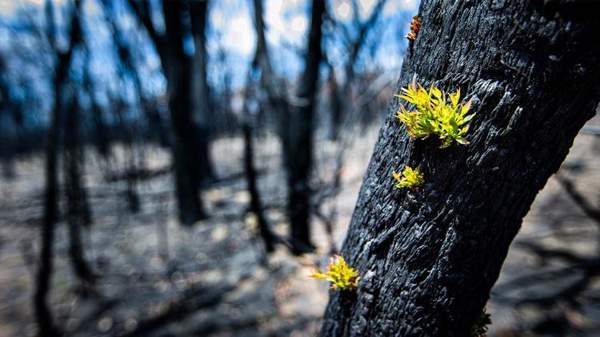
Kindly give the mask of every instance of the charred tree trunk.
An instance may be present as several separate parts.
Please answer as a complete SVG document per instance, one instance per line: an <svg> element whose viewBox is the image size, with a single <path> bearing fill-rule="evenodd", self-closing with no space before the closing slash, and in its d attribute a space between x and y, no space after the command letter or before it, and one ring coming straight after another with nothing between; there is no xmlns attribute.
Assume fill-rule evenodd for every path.
<svg viewBox="0 0 600 337"><path fill-rule="evenodd" d="M183 19L185 3L179 1L163 1L163 9L167 39L172 45L166 50L166 61L162 64L166 71L169 100L169 106L174 132L174 139L173 150L177 200L180 220L183 225L190 225L199 220L205 218L205 212L201 204L199 187L201 180L201 164L202 160L199 149L198 132L193 116L192 87L192 74L190 70L192 65L192 55L187 54L184 47L185 28L183 24Z"/></svg>
<svg viewBox="0 0 600 337"><path fill-rule="evenodd" d="M88 227L91 223L91 215L87 193L82 181L83 167L83 150L79 145L81 141L79 134L79 106L77 97L73 97L67 113L65 127L65 149L63 153L63 157L65 192L67 203L66 221L68 226L69 246L69 255L74 274L81 282L84 287L93 285L95 280L95 276L85 258L81 236L81 230L82 226ZM74 96L78 93L72 93Z"/></svg>
<svg viewBox="0 0 600 337"><path fill-rule="evenodd" d="M202 179L214 179L214 174L213 163L210 154L210 141L209 126L211 111L210 97L206 66L207 64L206 39L206 33L208 14L208 0L190 2L191 27L194 38L195 53L194 54L192 71L193 75L192 82L193 104L196 123L198 126L198 132L197 136L198 142L198 151L200 155L200 167Z"/></svg>
<svg viewBox="0 0 600 337"><path fill-rule="evenodd" d="M174 134L172 148L176 195L179 219L182 224L189 225L206 217L200 195L200 185L202 178L203 155L201 142L198 138L199 131L193 116L192 81L192 74L193 56L185 51L184 41L190 30L187 19L194 20L190 14L189 8L190 4L183 0L163 1L162 6L165 30L163 34L156 30L152 22L150 3L146 1L129 0L130 5L145 28L154 44L161 61L162 68L166 78L172 128Z"/></svg>
<svg viewBox="0 0 600 337"><path fill-rule="evenodd" d="M54 70L53 87L54 92L53 103L47 137L45 171L46 184L44 194L44 212L41 233L41 245L39 263L36 278L36 282L33 303L36 321L38 325L38 335L51 337L60 334L54 323L53 318L47 299L51 284L51 279L53 272L53 257L55 230L55 226L58 216L58 182L57 161L59 148L62 119L64 83L68 77L68 72L74 50L81 40L81 27L78 17L79 13L80 1L76 0L72 11L70 21L70 38L68 50L64 52L56 50L57 62ZM52 4L49 0L46 4L48 24L48 36L52 46L56 49L54 17Z"/></svg>
<svg viewBox="0 0 600 337"><path fill-rule="evenodd" d="M242 130L244 143L244 169L248 192L250 196L250 204L249 211L255 215L259 230L261 236L267 253L273 252L278 239L274 232L272 231L268 221L265 216L257 181L257 175L254 163L254 146L253 139L259 113L259 103L257 97L255 81L259 72L259 59L261 50L257 47L253 61L247 75L247 80L245 88L245 94L243 108Z"/></svg>
<svg viewBox="0 0 600 337"><path fill-rule="evenodd" d="M312 3L311 24L308 43L308 51L306 55L305 68L297 94L297 100L290 110L288 129L288 141L284 143L284 159L287 172L288 196L288 216L290 221L292 242L295 253L301 253L313 248L310 237L310 178L313 156L313 141L312 136L315 105L317 88L319 76L319 67L322 59L321 44L323 15L325 8L325 0L314 0Z"/></svg>
<svg viewBox="0 0 600 337"><path fill-rule="evenodd" d="M577 132L594 113L600 92L599 53L600 22L598 6L586 1L484 1L476 2L423 0L420 9L423 24L411 51L405 59L398 87L405 87L415 73L420 82L428 85L432 83L449 90L457 88L473 98L476 115L468 135L471 145L441 149L434 140L411 141L394 115L399 103L396 99L383 126L365 177L342 252L350 264L358 269L361 279L355 293L332 292L321 333L322 337L349 336L470 336L470 330L485 304L505 258L510 244L537 193L563 161ZM421 166L427 183L415 192L395 189L390 172L402 169L404 165Z"/></svg>

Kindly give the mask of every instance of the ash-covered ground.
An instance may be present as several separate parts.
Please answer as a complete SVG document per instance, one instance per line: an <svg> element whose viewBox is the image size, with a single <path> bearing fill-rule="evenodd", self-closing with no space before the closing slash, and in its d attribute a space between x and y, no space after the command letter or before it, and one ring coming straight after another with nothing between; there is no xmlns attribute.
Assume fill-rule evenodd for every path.
<svg viewBox="0 0 600 337"><path fill-rule="evenodd" d="M334 219L333 235L328 235L323 220L313 216L313 238L318 247L316 253L296 258L282 245L270 256L265 255L253 216L247 213L249 198L241 169L243 145L241 138L224 138L213 142L211 151L219 177L204 188L203 197L210 218L191 227L182 227L176 222L171 173L165 173L135 182L141 207L137 214L128 210L126 180L107 181L106 176L126 168L128 152L116 145L109 165L93 155L87 155L85 180L93 215L93 224L82 232L86 257L98 277L95 288L83 287L73 275L69 261L66 225L61 221L58 228L51 302L57 322L70 336L316 336L328 297L328 284L307 277L316 267L325 265L332 250L341 246L360 186L377 134L375 127L353 138L344 151L341 188L337 194L323 198L322 210ZM561 336L597 336L600 332L600 285L594 271L569 258L567 253L585 257L590 264L600 260L600 224L592 220L561 187L556 178L552 178L536 200L511 250L488 306L493 322L488 336L521 336L536 335ZM16 161L13 179L2 178L0 188L0 337L33 336L36 332L31 305L39 245L39 228L42 216L43 156L37 155ZM256 142L260 191L269 221L278 233L286 233L284 172L280 165L279 143L268 135ZM600 138L589 134L581 134L559 174L574 182L576 189L597 206L600 183ZM315 189L322 189L332 182L340 147L324 139L318 139L316 148ZM170 159L167 151L154 147L139 149L146 169L159 171L168 165Z"/></svg>

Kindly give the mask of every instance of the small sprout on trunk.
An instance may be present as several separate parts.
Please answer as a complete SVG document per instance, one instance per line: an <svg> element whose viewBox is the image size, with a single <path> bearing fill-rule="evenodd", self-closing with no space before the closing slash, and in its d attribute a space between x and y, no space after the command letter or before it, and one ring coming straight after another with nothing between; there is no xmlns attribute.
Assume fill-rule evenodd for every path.
<svg viewBox="0 0 600 337"><path fill-rule="evenodd" d="M485 307L476 321L472 327L471 332L471 337L485 337L487 334L488 329L488 325L491 324L491 316L488 312L487 314Z"/></svg>
<svg viewBox="0 0 600 337"><path fill-rule="evenodd" d="M476 114L468 114L471 107L471 100L464 102L460 102L460 89L452 93L448 93L444 92L432 84L428 90L416 83L416 76L408 87L402 89L402 93L396 96L406 101L414 106L414 110L407 110L402 104L396 116L406 126L408 134L411 138L420 139L424 139L432 135L436 135L442 143L440 148L445 148L449 146L454 142L465 145L470 143L464 138L469 129L469 123Z"/></svg>
<svg viewBox="0 0 600 337"><path fill-rule="evenodd" d="M358 272L353 268L348 265L343 257L339 255L335 255L331 260L325 272L317 271L310 276L311 278L327 280L331 283L331 289L342 290L351 290L356 288L359 280Z"/></svg>
<svg viewBox="0 0 600 337"><path fill-rule="evenodd" d="M424 182L424 177L422 173L419 168L414 169L407 165L402 172L392 172L392 176L396 181L395 187L399 189L407 188L414 189L421 186Z"/></svg>

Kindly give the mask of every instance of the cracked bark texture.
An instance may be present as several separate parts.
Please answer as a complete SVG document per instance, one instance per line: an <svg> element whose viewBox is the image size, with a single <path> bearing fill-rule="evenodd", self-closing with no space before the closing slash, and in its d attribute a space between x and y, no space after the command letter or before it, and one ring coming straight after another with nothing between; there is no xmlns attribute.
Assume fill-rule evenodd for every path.
<svg viewBox="0 0 600 337"><path fill-rule="evenodd" d="M472 324L480 314L496 281L509 247L537 193L563 161L579 129L594 114L600 91L599 63L600 11L592 2L562 1L452 1L423 0L419 11L423 24L416 40L405 59L398 87L406 87L415 73L419 82L427 86L434 83L447 91L460 87L463 94L474 99L473 111L477 113L467 137L471 144L467 146L455 145L447 149L438 149L439 142L432 139L415 141L408 138L404 128L394 116L401 102L394 98L381 131L363 183L342 252L350 264L359 270L361 279L358 289L351 294L332 291L321 333L322 337L355 336L469 336ZM391 173L406 166L420 166L427 182L419 191L395 190Z"/></svg>

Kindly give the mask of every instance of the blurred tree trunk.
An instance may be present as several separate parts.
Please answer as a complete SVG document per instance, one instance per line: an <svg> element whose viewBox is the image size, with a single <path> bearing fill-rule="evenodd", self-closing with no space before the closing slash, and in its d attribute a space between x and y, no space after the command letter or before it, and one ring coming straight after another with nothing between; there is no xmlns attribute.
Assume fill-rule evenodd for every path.
<svg viewBox="0 0 600 337"><path fill-rule="evenodd" d="M207 79L207 71L206 32L208 17L208 1L195 1L190 3L191 27L194 38L194 42L195 50L193 59L192 72L193 76L192 81L193 104L194 116L198 126L198 148L201 158L200 164L201 176L204 179L210 179L214 178L214 171L209 148L210 136L209 131L212 107L210 103L210 96L209 87Z"/></svg>
<svg viewBox="0 0 600 337"><path fill-rule="evenodd" d="M289 123L285 124L288 130L286 135L287 139L284 143L284 160L287 171L288 195L288 212L291 228L291 237L293 246L296 253L300 253L313 248L310 237L310 181L313 157L313 144L314 114L322 52L321 45L323 15L325 10L325 0L313 0L311 12L311 24L308 37L308 46L305 61L305 69L295 99L290 110Z"/></svg>
<svg viewBox="0 0 600 337"><path fill-rule="evenodd" d="M306 65L296 97L293 103L288 102L285 91L285 83L277 77L273 70L265 37L265 26L263 16L263 0L254 0L254 21L257 38L256 62L261 72L261 86L266 90L269 104L278 113L284 166L287 173L288 197L287 205L291 231L290 240L295 254L310 251L315 248L310 241L309 202L311 192L309 186L309 178L312 166L312 133L314 109L319 71L319 67L322 57L321 48L322 22L325 9L323 1L313 1L311 12L311 26L309 31L308 48L305 61Z"/></svg>
<svg viewBox="0 0 600 337"><path fill-rule="evenodd" d="M257 42L254 59L248 72L244 98L243 111L242 128L244 143L244 168L248 191L250 195L250 210L256 217L257 224L267 253L273 252L278 239L274 232L272 231L264 212L257 181L257 176L254 161L254 146L253 142L260 106L260 101L259 96L256 91L257 86L255 82L260 74L261 85L266 89L269 102L276 108L278 113L287 113L287 104L281 95L280 88L276 88L273 84L274 78L268 53L264 31L264 25L262 13L262 0L254 0L255 27L257 35Z"/></svg>
<svg viewBox="0 0 600 337"><path fill-rule="evenodd" d="M186 52L184 44L185 29L183 22L185 6L182 1L163 1L163 11L166 33L166 39L169 43L163 65L167 79L167 87L169 99L169 106L174 132L174 141L173 148L176 189L180 221L187 226L205 217L205 213L200 200L199 186L201 179L200 175L201 157L199 150L198 129L193 117L192 86L192 56Z"/></svg>
<svg viewBox="0 0 600 337"><path fill-rule="evenodd" d="M69 45L67 51L61 51L57 45L54 21L54 11L51 1L46 1L46 17L48 24L48 38L56 53L56 62L52 84L53 91L53 106L51 110L50 121L47 137L45 171L46 184L44 194L44 212L41 233L41 243L39 263L36 278L36 283L33 301L35 316L38 327L38 336L58 336L58 330L54 323L52 314L47 302L51 284L51 279L53 272L53 254L55 231L55 226L58 216L58 184L57 161L61 132L64 89L74 50L82 40L82 34L79 16L80 1L76 0L73 9L70 14L69 31Z"/></svg>
<svg viewBox="0 0 600 337"><path fill-rule="evenodd" d="M83 163L84 149L80 147L81 142L79 126L80 125L78 97L71 97L71 101L67 113L65 127L65 149L63 152L63 157L65 192L67 203L67 208L66 219L68 227L69 243L69 255L71 264L75 275L82 283L84 287L91 286L95 281L95 276L85 258L81 236L81 226L89 227L92 220L87 193L82 181L82 177L84 168ZM72 96L77 96L78 92L72 92Z"/></svg>
<svg viewBox="0 0 600 337"><path fill-rule="evenodd" d="M342 252L350 264L358 269L361 278L356 292L332 292L321 333L321 337L358 336L469 336L473 324L480 315L506 256L509 246L537 193L563 161L578 131L594 113L600 92L599 56L600 20L598 6L589 2L545 1L526 1L480 2L423 0L419 11L423 24L416 40L404 62L398 89L406 86L414 74L424 86L432 83L449 90L458 88L473 99L476 115L468 135L471 145L439 149L435 140L411 141L392 112L383 126L363 183ZM406 164L424 170L426 184L417 191L395 190L391 173L402 169ZM394 99L392 111L396 111L399 102Z"/></svg>
<svg viewBox="0 0 600 337"><path fill-rule="evenodd" d="M202 169L201 141L198 139L199 131L194 118L192 75L193 56L186 50L184 40L189 30L186 19L191 19L189 11L189 3L181 0L163 1L162 5L165 30L164 34L159 33L155 28L152 19L150 3L145 1L129 0L130 4L147 31L157 50L166 80L171 120L174 136L172 147L176 195L179 219L182 224L189 225L206 217L200 195L200 188Z"/></svg>

